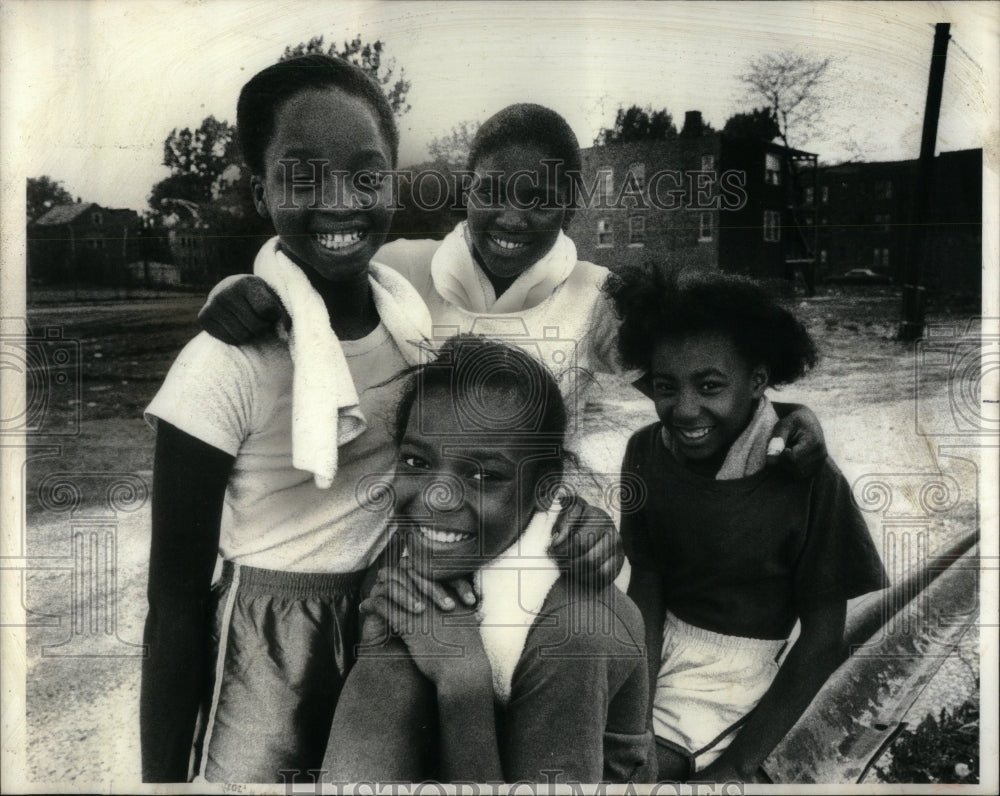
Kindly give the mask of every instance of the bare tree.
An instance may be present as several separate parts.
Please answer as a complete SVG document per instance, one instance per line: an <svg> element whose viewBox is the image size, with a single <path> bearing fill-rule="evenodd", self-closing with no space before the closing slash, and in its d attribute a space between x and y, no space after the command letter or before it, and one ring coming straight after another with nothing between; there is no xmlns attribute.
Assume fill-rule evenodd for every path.
<svg viewBox="0 0 1000 796"><path fill-rule="evenodd" d="M762 99L765 103L764 111L770 111L776 124L778 137L786 148L800 148L819 132L824 110L829 104L826 81L834 59L788 50L765 54L750 62L747 71L739 77L747 87L750 101L756 103ZM815 280L815 240L810 240L803 232L803 226L794 201L789 204L793 233L806 256L802 269L807 295L813 295ZM802 191L799 169L794 156L786 160L794 196ZM813 181L817 178L813 161Z"/></svg>
<svg viewBox="0 0 1000 796"><path fill-rule="evenodd" d="M750 99L755 102L762 99L773 113L778 125L778 136L786 147L800 145L811 138L818 130L826 102L825 80L834 61L829 57L823 58L788 50L770 54L764 54L750 63L746 72L739 79L747 86Z"/></svg>

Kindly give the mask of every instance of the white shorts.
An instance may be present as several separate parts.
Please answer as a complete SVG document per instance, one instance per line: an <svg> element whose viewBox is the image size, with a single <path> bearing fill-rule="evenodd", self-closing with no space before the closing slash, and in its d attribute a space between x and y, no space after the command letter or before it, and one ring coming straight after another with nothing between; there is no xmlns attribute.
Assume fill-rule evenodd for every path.
<svg viewBox="0 0 1000 796"><path fill-rule="evenodd" d="M665 620L661 661L653 704L653 728L658 742L687 758L693 773L704 768L718 757L731 741L769 687L779 668L777 660L787 641L722 635L687 624L668 612Z"/></svg>

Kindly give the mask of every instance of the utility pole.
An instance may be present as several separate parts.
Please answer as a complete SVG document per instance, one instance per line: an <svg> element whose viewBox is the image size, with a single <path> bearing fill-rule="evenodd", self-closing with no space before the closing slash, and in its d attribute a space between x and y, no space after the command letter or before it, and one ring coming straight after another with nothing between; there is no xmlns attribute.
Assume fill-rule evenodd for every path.
<svg viewBox="0 0 1000 796"><path fill-rule="evenodd" d="M924 335L924 305L925 289L922 285L921 267L928 254L928 222L930 202L933 189L934 155L942 94L950 27L950 23L936 23L923 125L913 216L910 230L908 251L903 266L902 318L897 338L903 341L916 341Z"/></svg>

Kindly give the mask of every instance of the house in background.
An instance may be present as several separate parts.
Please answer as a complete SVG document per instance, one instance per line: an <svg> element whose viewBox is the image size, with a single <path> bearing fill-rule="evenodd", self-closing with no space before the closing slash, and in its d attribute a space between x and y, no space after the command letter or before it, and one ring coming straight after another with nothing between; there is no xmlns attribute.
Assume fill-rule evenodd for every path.
<svg viewBox="0 0 1000 796"><path fill-rule="evenodd" d="M760 140L740 138L706 130L699 111L688 111L680 134L673 140L608 144L582 150L582 184L594 188L593 195L577 195L580 204L569 230L581 258L613 269L626 263L663 262L672 264L706 266L763 279L792 278L796 267L803 267L810 278L816 239L800 220L794 198L799 192L796 175L804 170L814 179L816 155Z"/></svg>
<svg viewBox="0 0 1000 796"><path fill-rule="evenodd" d="M919 160L843 164L819 168L816 181L807 178L799 197L800 214L808 224L816 226L818 264L821 275L839 275L853 269L867 269L900 283L907 258L924 255L921 283L930 289L969 292L981 291L982 199L982 149L940 153L935 160L927 220L929 233L924 252L911 251Z"/></svg>
<svg viewBox="0 0 1000 796"><path fill-rule="evenodd" d="M139 216L134 210L105 208L94 203L79 202L53 207L27 227L27 272L29 280L42 283L80 283L100 285L124 285L128 279L127 264L141 257Z"/></svg>

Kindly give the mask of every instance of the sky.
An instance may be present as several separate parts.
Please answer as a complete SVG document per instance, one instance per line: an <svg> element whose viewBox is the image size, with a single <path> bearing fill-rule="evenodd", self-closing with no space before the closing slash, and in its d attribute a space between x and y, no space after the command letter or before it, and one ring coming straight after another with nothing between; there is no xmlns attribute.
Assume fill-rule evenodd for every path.
<svg viewBox="0 0 1000 796"><path fill-rule="evenodd" d="M866 160L914 159L918 154L934 22L952 22L937 151L986 147L985 162L995 169L1000 138L996 99L1000 94L1000 6L994 3L672 2L625 3L429 2L251 2L247 0L5 0L0 6L0 175L7 187L44 174L61 181L71 194L111 207L144 208L152 185L168 174L161 162L163 141L173 128L197 126L209 114L235 123L236 98L244 81L279 57L285 46L319 35L341 42L359 33L367 42L380 38L412 84L408 99L413 109L401 119L401 165L425 160L428 142L464 120L481 121L510 102L537 101L563 114L585 147L613 120L617 107L636 104L669 109L679 126L687 110L697 109L718 129L732 113L753 107L738 77L752 58L781 48L834 59L823 131L817 138L792 143L834 163L860 151Z"/></svg>

